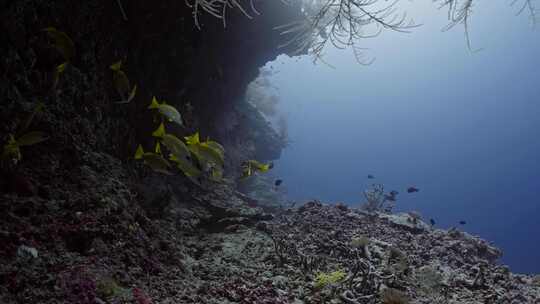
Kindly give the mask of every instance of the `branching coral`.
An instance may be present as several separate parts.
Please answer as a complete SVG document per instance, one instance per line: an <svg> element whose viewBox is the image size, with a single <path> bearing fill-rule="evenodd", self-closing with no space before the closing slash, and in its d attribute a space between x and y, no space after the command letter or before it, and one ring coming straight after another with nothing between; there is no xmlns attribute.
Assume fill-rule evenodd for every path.
<svg viewBox="0 0 540 304"><path fill-rule="evenodd" d="M293 54L308 52L314 55L316 60L321 59L324 50L328 44L340 49L351 48L358 62L366 65L371 64L374 60L365 57L365 48L359 46L360 42L366 38L377 37L382 31L387 30L399 32L408 32L419 25L407 16L407 12L399 6L400 0L387 1L375 0L312 0L304 2L305 19L276 27L284 35L288 37L287 42L280 46L294 48ZM458 25L463 25L468 47L472 49L469 34L469 24L473 6L477 2L474 0L433 0L441 6L447 8L449 23L442 31L448 30ZM512 5L520 4L517 14L528 11L532 24L536 23L537 10L533 0L513 0Z"/></svg>
<svg viewBox="0 0 540 304"><path fill-rule="evenodd" d="M195 24L197 28L201 29L201 25L199 21L199 14L201 10L217 18L222 19L223 25L226 28L226 13L228 8L238 9L242 14L251 19L251 16L240 2L242 0L185 0L186 5L192 9ZM255 9L254 0L249 0L249 4L251 9L255 14L259 14L257 10Z"/></svg>
<svg viewBox="0 0 540 304"><path fill-rule="evenodd" d="M441 274L432 266L423 266L415 271L415 277L420 287L420 291L421 291L428 295L433 294L437 294L440 290L443 278Z"/></svg>
<svg viewBox="0 0 540 304"><path fill-rule="evenodd" d="M300 53L309 50L317 59L321 58L324 48L329 44L340 49L351 47L358 61L363 64L370 64L373 60L365 60L362 53L365 49L358 47L357 43L361 39L378 36L383 29L405 32L416 26L407 16L407 14L397 9L398 0L382 3L378 0L359 1L355 0L315 0L306 2L304 9L306 13L305 19L275 28L281 30L283 35L289 36L288 42L281 47L295 46L295 52Z"/></svg>
<svg viewBox="0 0 540 304"><path fill-rule="evenodd" d="M214 297L221 297L233 302L243 304L257 303L266 304L282 304L289 303L284 296L280 294L272 284L270 280L265 283L257 285L250 282L244 281L240 279L231 280L218 287L213 287L208 290L208 293Z"/></svg>
<svg viewBox="0 0 540 304"><path fill-rule="evenodd" d="M364 196L366 199L366 201L362 207L369 212L384 211L390 212L394 206L393 202L396 200L388 200L388 195L384 191L384 186L381 184L374 184L371 189L364 191Z"/></svg>
<svg viewBox="0 0 540 304"><path fill-rule="evenodd" d="M448 7L448 14L449 24L443 28L444 32L460 24L464 27L467 45L470 50L472 50L471 41L469 31L469 24L472 13L473 6L476 2L473 0L438 0L435 2L441 3L441 7ZM518 15L523 13L524 11L528 11L532 25L536 24L537 9L533 3L533 0L512 0L511 6L521 2L521 5L517 13Z"/></svg>

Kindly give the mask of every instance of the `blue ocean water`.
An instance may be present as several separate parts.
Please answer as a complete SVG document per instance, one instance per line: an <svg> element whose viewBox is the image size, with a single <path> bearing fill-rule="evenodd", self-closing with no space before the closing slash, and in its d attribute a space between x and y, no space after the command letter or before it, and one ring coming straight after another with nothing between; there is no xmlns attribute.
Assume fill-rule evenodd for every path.
<svg viewBox="0 0 540 304"><path fill-rule="evenodd" d="M272 83L278 88L281 99L279 107L288 119L291 144L276 163L275 173L282 178L291 198L298 200L314 199L358 205L363 199L362 192L375 182L384 184L387 190L399 190L397 210L417 210L427 219L432 218L443 228L455 226L489 240L504 251L502 262L508 264L514 272L540 273L540 43L539 32L531 28L527 15L515 16L516 9L501 2L477 4L470 25L473 48L483 48L481 52L472 53L467 49L462 28L457 27L447 33L439 31L446 23L446 12L437 9L431 3L413 4L412 14L424 25L410 34L386 33L365 43L377 60L369 67L359 66L350 51L327 49L326 59L335 69L323 64L313 65L310 57L292 60L284 56L269 64L277 73L272 76ZM418 186L420 192L408 195L405 190L410 185ZM374 174L375 180L367 179L367 174ZM468 224L461 226L457 223L463 220Z"/></svg>

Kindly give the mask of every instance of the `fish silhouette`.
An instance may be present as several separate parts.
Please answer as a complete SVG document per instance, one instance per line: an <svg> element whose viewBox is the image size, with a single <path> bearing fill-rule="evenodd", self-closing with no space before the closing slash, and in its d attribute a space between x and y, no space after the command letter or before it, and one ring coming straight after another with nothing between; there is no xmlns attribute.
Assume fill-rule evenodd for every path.
<svg viewBox="0 0 540 304"><path fill-rule="evenodd" d="M415 187L409 187L407 190L408 194L409 193L419 192L419 189Z"/></svg>

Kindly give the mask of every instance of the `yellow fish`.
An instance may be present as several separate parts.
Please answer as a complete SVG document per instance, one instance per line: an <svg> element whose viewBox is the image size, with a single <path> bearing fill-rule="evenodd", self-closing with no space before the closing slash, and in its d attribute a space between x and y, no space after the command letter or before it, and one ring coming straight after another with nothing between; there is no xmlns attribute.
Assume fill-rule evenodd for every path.
<svg viewBox="0 0 540 304"><path fill-rule="evenodd" d="M48 139L48 137L46 133L38 131L33 131L24 134L17 138L12 135L9 136L8 142L4 145L1 157L2 160L11 160L16 163L22 159L22 155L20 151L20 147L33 145L44 141Z"/></svg>
<svg viewBox="0 0 540 304"><path fill-rule="evenodd" d="M169 172L170 163L164 158L160 154L148 152L144 152L144 151L141 145L139 145L136 151L134 158L138 160L143 160L145 164L149 166L153 171L168 175L172 175L170 171Z"/></svg>
<svg viewBox="0 0 540 304"><path fill-rule="evenodd" d="M194 154L201 163L205 163L210 162L222 166L224 165L224 160L221 154L217 151L204 143L198 143L200 144L188 145L189 150Z"/></svg>
<svg viewBox="0 0 540 304"><path fill-rule="evenodd" d="M137 87L135 84L132 88L128 78L124 71L121 70L121 66L122 64L120 60L109 67L113 72L113 85L120 96L122 100L115 103L123 104L131 102L135 95L136 95Z"/></svg>
<svg viewBox="0 0 540 304"><path fill-rule="evenodd" d="M175 136L171 134L166 133L164 123L161 123L159 127L151 134L155 137L158 137L161 141L167 148L177 159L190 161L191 157L191 154L188 148L180 139Z"/></svg>
<svg viewBox="0 0 540 304"><path fill-rule="evenodd" d="M178 168L187 176L190 177L196 177L200 176L201 172L200 170L195 167L192 163L186 160L182 160L177 158L175 155L171 154L169 158L172 162L176 163Z"/></svg>
<svg viewBox="0 0 540 304"><path fill-rule="evenodd" d="M53 45L64 58L66 61L70 61L75 55L75 47L73 42L69 36L64 32L59 31L53 27L48 27L43 29L48 35L51 39L53 43Z"/></svg>
<svg viewBox="0 0 540 304"><path fill-rule="evenodd" d="M242 165L242 178L246 178L252 175L256 171L263 173L268 171L272 168L272 164L264 164L259 162L255 160L247 160L249 161L245 161Z"/></svg>
<svg viewBox="0 0 540 304"><path fill-rule="evenodd" d="M168 105L164 102L160 104L157 100L155 96L153 98L150 105L149 105L148 109L156 109L171 122L174 122L182 126L183 124L182 118L180 113L179 113L177 109L172 106Z"/></svg>

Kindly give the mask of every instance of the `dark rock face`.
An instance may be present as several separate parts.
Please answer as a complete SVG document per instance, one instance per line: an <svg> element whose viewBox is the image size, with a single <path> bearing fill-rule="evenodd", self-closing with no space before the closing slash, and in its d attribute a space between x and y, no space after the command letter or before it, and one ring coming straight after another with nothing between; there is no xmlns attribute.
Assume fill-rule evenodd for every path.
<svg viewBox="0 0 540 304"><path fill-rule="evenodd" d="M242 134L249 140L253 141L256 158L265 161L279 159L284 145L279 138L279 136L261 114L258 110L248 103L244 103L236 106L237 112L240 117L238 135Z"/></svg>
<svg viewBox="0 0 540 304"><path fill-rule="evenodd" d="M246 159L256 159L260 161L268 161L275 160L280 158L282 149L286 146L277 133L255 107L244 101L242 101L235 104L233 108L225 112L218 120L218 124L223 127L219 129L217 137L223 139L222 142L227 151L226 168L230 168L229 172L230 176L235 177L240 176L239 164Z"/></svg>
<svg viewBox="0 0 540 304"><path fill-rule="evenodd" d="M219 141L229 142L228 138L238 136L239 129L229 135L221 123L223 115L234 111L235 104L242 100L247 84L257 76L258 68L288 50L278 48L284 38L273 27L299 19L300 8L294 5L286 6L280 1L256 1L261 15L250 20L235 10L229 10L226 29L220 20L203 14L201 18L202 30L194 28L191 10L181 1L164 1L150 4L146 1L126 1L123 5L129 20L123 20L116 2L87 1L75 4L69 1L34 1L10 1L2 6L2 45L0 49L3 59L0 92L6 98L1 115L2 121L11 121L11 125L1 125L3 133L12 132L18 122L13 120L13 114L28 112L37 99L45 103L50 120L41 128L56 134L55 144L69 148L106 151L120 157L131 156L137 143L149 141L149 133L155 126L150 113L145 110L153 95L177 107L185 118L187 129L176 129L182 135L196 130ZM46 40L41 30L49 26L54 26L69 35L76 47L76 57L55 89L44 88L43 76L61 60L40 68L37 64L43 57L40 52ZM125 71L132 83L139 85L136 97L130 105L114 105L118 97L113 87L109 65L122 59ZM262 159L278 158L281 147L275 145L272 138L265 139L262 133L256 144ZM240 125L252 122L239 120ZM258 119L249 114L249 119Z"/></svg>
<svg viewBox="0 0 540 304"><path fill-rule="evenodd" d="M281 1L255 1L262 15L250 19L230 9L225 30L220 20L201 14L202 31L194 28L191 9L182 1L67 1L22 0L18 1L0 1L0 92L0 148L7 142L8 134L18 134L39 101L45 106L35 117L27 130L44 132L50 137L47 141L21 149L22 158L17 165L2 163L0 170L0 298L0 303L65 303L103 303L104 297L99 288L111 278L128 293L128 299L117 301L126 302L154 298L157 303L172 298L180 304L195 294L198 286L185 281L190 287L170 297L162 288L173 291L179 287L165 276L181 279L199 271L194 260L209 249L191 244L185 235L227 231L242 231L272 217L237 193L232 182L200 188L182 176L167 177L152 172L132 160L136 145L154 146L154 140L150 135L158 123L147 107L154 95L174 106L182 113L186 127L168 126L168 130L182 136L195 132L223 143L229 155L225 173L234 178L241 161L250 158L269 160L279 157L280 147L271 128L253 112L229 129L222 124L232 112L236 116L247 84L257 76L259 67L287 50L277 49L284 39L273 27L296 20L300 14L299 6L284 6ZM52 26L66 33L75 44L76 54L55 84L54 69L64 60L49 44L43 29ZM115 104L119 97L114 88L110 65L120 60L131 83L138 86L137 94L130 104ZM19 248L29 248L39 254L22 264L17 255ZM242 150L242 141L251 142L255 149ZM118 3L122 4L128 20L123 19ZM161 289L162 296L147 295Z"/></svg>

